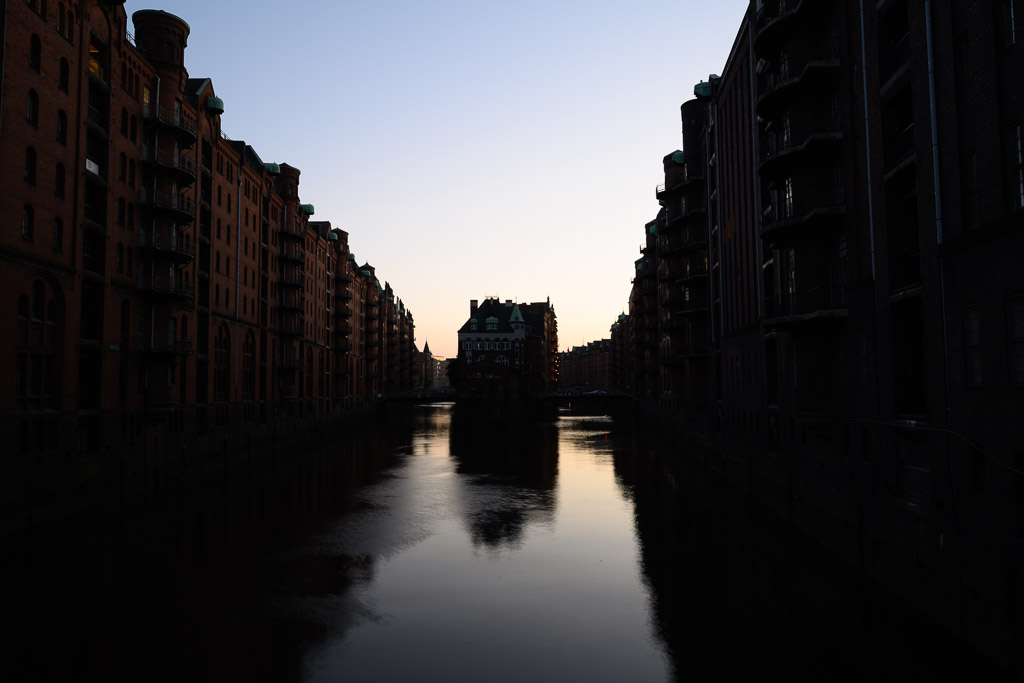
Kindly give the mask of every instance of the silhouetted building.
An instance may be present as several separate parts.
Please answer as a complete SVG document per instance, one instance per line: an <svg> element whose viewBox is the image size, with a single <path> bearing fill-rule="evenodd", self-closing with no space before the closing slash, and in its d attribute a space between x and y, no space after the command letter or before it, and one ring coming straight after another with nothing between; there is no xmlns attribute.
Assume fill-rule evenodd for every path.
<svg viewBox="0 0 1024 683"><path fill-rule="evenodd" d="M1019 84L1024 58L1015 3L808 2L752 1L721 75L695 86L695 99L682 104L683 148L664 157L665 183L655 190L663 209L647 227L630 297L630 315L612 325L617 368L635 393L657 398L657 410L721 454L717 467L838 552L869 567L870 571L1003 663L1024 661L1015 627L1024 612L1024 509L1024 442L1019 424L1024 407L1024 271L1017 262L1024 251L1024 91Z"/></svg>

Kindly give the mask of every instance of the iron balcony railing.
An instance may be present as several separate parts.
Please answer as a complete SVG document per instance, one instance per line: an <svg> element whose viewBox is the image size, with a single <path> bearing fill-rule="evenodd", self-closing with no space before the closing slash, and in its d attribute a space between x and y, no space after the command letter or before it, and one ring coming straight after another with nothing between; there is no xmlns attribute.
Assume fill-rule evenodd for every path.
<svg viewBox="0 0 1024 683"><path fill-rule="evenodd" d="M166 273L162 274L152 273L148 275L140 273L138 280L138 288L143 291L181 296L187 298L194 298L194 285L179 278L173 277Z"/></svg>
<svg viewBox="0 0 1024 683"><path fill-rule="evenodd" d="M154 353L180 355L191 355L193 351L193 340L189 339L181 339L158 338L154 339L141 340L138 345L138 350L147 353Z"/></svg>
<svg viewBox="0 0 1024 683"><path fill-rule="evenodd" d="M192 240L177 233L164 234L154 230L145 230L140 232L141 247L179 256L183 258L194 258L195 252L195 246Z"/></svg>
<svg viewBox="0 0 1024 683"><path fill-rule="evenodd" d="M844 207L844 194L842 185L828 185L795 186L789 195L782 191L775 193L769 205L764 208L762 218L762 223L765 228L786 221L806 217L817 211L835 209L840 209Z"/></svg>
<svg viewBox="0 0 1024 683"><path fill-rule="evenodd" d="M186 156L179 153L164 151L144 146L142 150L141 161L145 163L153 163L180 171L194 178L196 175L196 166L194 160Z"/></svg>
<svg viewBox="0 0 1024 683"><path fill-rule="evenodd" d="M153 103L149 103L143 105L143 115L145 119L156 120L163 124L172 126L192 134L194 137L197 131L197 122L195 118L188 116L185 112L166 107L161 107Z"/></svg>
<svg viewBox="0 0 1024 683"><path fill-rule="evenodd" d="M149 205L160 209L176 211L190 217L194 218L196 211L195 203L192 199L168 192L164 192L154 191L148 188L143 188L139 194L140 203L144 205Z"/></svg>

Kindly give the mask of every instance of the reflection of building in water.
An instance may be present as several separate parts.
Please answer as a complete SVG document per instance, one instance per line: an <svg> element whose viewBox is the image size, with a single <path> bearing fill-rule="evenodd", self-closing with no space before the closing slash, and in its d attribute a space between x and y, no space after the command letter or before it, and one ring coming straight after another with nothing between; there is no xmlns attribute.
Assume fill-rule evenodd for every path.
<svg viewBox="0 0 1024 683"><path fill-rule="evenodd" d="M469 527L474 544L495 547L503 544L512 545L519 543L528 524L550 521L554 513L558 455L558 431L552 424L537 422L510 423L506 421L487 420L474 408L460 405L454 410L449 435L451 456L456 466L456 472L465 482L461 499L462 513Z"/></svg>

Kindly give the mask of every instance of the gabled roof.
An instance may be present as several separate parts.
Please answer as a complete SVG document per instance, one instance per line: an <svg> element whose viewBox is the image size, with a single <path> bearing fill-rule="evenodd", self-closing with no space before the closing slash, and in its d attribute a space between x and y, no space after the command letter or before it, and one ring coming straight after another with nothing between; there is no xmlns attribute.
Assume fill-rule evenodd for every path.
<svg viewBox="0 0 1024 683"><path fill-rule="evenodd" d="M512 326L512 322L522 322L522 317L518 310L518 305L510 306L496 298L484 299L476 310L475 315L471 316L457 332L462 333L480 333L486 336L487 333L510 333L516 331ZM496 329L487 329L488 325L494 326ZM479 324L482 319L485 324ZM476 329L472 329L475 324Z"/></svg>

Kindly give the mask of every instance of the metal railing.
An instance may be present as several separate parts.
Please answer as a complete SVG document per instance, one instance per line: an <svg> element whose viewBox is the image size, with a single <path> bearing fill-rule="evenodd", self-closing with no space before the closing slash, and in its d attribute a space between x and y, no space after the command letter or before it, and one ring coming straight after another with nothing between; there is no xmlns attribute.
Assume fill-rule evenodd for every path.
<svg viewBox="0 0 1024 683"><path fill-rule="evenodd" d="M147 163L156 163L160 165L182 171L194 177L196 176L196 168L194 160L179 153L169 152L154 149L144 146L142 150L141 161Z"/></svg>
<svg viewBox="0 0 1024 683"><path fill-rule="evenodd" d="M166 125L172 126L190 133L194 136L197 132L197 122L195 118L186 115L185 112L166 107L161 107L153 103L143 104L143 117L149 119L154 119Z"/></svg>
<svg viewBox="0 0 1024 683"><path fill-rule="evenodd" d="M168 192L160 192L151 190L147 188L143 188L139 193L139 200L141 204L153 206L157 208L178 211L191 217L195 217L196 209L194 200Z"/></svg>

